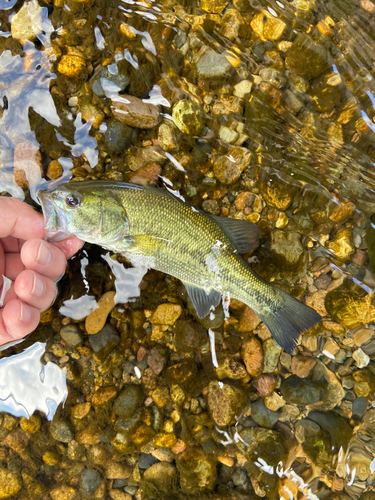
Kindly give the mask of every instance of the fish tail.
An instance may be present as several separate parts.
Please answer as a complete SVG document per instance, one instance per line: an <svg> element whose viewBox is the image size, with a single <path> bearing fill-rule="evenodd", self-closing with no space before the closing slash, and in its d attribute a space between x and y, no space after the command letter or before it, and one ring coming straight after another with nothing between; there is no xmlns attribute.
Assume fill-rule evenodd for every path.
<svg viewBox="0 0 375 500"><path fill-rule="evenodd" d="M315 310L299 301L280 289L273 287L275 292L275 300L265 313L265 307L260 311L254 310L261 320L265 323L273 337L276 341L287 353L291 353L295 346L297 340L301 333L312 328L316 324L321 321L322 318Z"/></svg>

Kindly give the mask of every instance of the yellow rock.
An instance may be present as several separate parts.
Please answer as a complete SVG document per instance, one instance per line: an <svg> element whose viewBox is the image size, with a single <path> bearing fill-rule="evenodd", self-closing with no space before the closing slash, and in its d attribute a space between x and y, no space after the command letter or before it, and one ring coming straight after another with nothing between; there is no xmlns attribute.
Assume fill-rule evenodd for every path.
<svg viewBox="0 0 375 500"><path fill-rule="evenodd" d="M125 23L122 23L119 28L121 33L130 39L135 39L137 35L134 33L129 25Z"/></svg>
<svg viewBox="0 0 375 500"><path fill-rule="evenodd" d="M356 208L354 204L352 202L348 201L347 203L341 203L337 205L336 206L329 217L329 219L335 222L337 222L341 221L350 216L353 214Z"/></svg>
<svg viewBox="0 0 375 500"><path fill-rule="evenodd" d="M168 303L159 305L153 314L151 318L151 324L171 325L175 325L174 324L182 313L182 307L178 304L173 304Z"/></svg>
<svg viewBox="0 0 375 500"><path fill-rule="evenodd" d="M154 442L155 446L161 448L173 448L177 442L177 437L173 434L166 434L158 436Z"/></svg>
<svg viewBox="0 0 375 500"><path fill-rule="evenodd" d="M89 412L91 408L91 406L90 402L88 402L84 403L78 404L73 407L71 411L71 416L74 418L79 419L83 419Z"/></svg>
<svg viewBox="0 0 375 500"><path fill-rule="evenodd" d="M77 495L76 491L73 487L65 485L61 485L50 492L50 496L51 496L53 500L73 500L76 496Z"/></svg>
<svg viewBox="0 0 375 500"><path fill-rule="evenodd" d="M276 40L280 39L285 29L286 25L284 22L278 19L273 16L266 10L262 10L259 14L254 17L250 24L255 33L260 37L262 41L271 40Z"/></svg>
<svg viewBox="0 0 375 500"><path fill-rule="evenodd" d="M62 56L58 65L58 70L60 73L70 77L79 76L86 66L84 58L80 56L73 54L68 55L64 55Z"/></svg>
<svg viewBox="0 0 375 500"><path fill-rule="evenodd" d="M220 14L224 9L227 6L228 2L227 0L202 0L201 4L201 8L205 11L209 13Z"/></svg>
<svg viewBox="0 0 375 500"><path fill-rule="evenodd" d="M18 475L5 469L0 469L0 499L7 498L18 493L21 488L21 484Z"/></svg>
<svg viewBox="0 0 375 500"><path fill-rule="evenodd" d="M32 415L28 420L24 417L21 418L20 422L20 426L23 431L27 433L32 434L36 432L40 429L41 423L40 417L37 415Z"/></svg>
<svg viewBox="0 0 375 500"><path fill-rule="evenodd" d="M352 229L348 228L340 228L335 239L327 242L326 247L333 255L339 259L344 261L350 258L350 257L355 251L352 234Z"/></svg>
<svg viewBox="0 0 375 500"><path fill-rule="evenodd" d="M11 33L13 38L17 40L22 44L29 40L32 41L42 32L42 27L41 8L36 0L31 0L30 2L26 2L14 16L11 22Z"/></svg>
<svg viewBox="0 0 375 500"><path fill-rule="evenodd" d="M56 453L51 451L48 451L43 454L43 461L46 465L53 466L58 464L60 460L59 457L60 456Z"/></svg>
<svg viewBox="0 0 375 500"><path fill-rule="evenodd" d="M99 299L98 304L99 307L93 311L87 316L85 324L86 330L88 334L95 334L99 332L104 326L106 322L108 316L111 311L115 305L114 297L116 292L112 291L107 292Z"/></svg>
<svg viewBox="0 0 375 500"><path fill-rule="evenodd" d="M46 175L49 179L53 180L57 179L62 175L63 171L63 169L61 165L57 160L52 160L54 161L51 161L47 168Z"/></svg>

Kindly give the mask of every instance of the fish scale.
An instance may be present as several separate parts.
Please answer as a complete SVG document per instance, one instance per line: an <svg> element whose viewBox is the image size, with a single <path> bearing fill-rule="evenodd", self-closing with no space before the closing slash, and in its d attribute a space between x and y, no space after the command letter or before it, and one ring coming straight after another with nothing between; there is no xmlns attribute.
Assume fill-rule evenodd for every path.
<svg viewBox="0 0 375 500"><path fill-rule="evenodd" d="M85 241L96 244L115 252L124 254L134 265L140 264L174 276L184 283L199 317L204 317L219 303L222 295L239 300L251 307L267 326L277 342L289 352L293 349L299 334L315 325L322 318L316 311L295 299L282 290L267 282L257 275L240 255L254 249L259 237L259 229L251 222L211 216L197 209L165 190L161 189L108 181L85 181L61 184L51 191L39 191L38 196L41 202L46 222L47 236L61 239L73 234Z"/></svg>

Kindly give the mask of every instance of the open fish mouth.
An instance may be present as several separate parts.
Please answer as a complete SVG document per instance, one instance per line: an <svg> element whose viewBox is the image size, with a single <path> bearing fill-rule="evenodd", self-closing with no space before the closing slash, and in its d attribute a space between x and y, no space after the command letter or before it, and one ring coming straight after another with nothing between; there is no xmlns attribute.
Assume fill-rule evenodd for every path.
<svg viewBox="0 0 375 500"><path fill-rule="evenodd" d="M55 203L52 201L50 193L48 191L40 190L37 193L37 198L42 208L45 225L45 239L51 242L55 242L60 241L72 235L71 234L68 229L65 219L65 215L63 211L57 207Z"/></svg>

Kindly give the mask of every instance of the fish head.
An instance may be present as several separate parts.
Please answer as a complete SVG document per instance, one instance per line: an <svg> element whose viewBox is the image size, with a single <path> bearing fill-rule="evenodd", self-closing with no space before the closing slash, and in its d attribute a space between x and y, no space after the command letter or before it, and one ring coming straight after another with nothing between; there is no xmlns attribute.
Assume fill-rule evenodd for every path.
<svg viewBox="0 0 375 500"><path fill-rule="evenodd" d="M76 236L84 241L105 246L129 234L129 225L125 209L117 199L98 187L89 186L85 183L74 182L72 183L62 183L52 190L39 190L37 196L41 204L45 221L46 239L53 242L62 240L72 235Z"/></svg>

